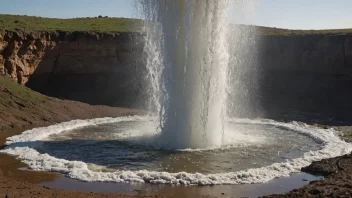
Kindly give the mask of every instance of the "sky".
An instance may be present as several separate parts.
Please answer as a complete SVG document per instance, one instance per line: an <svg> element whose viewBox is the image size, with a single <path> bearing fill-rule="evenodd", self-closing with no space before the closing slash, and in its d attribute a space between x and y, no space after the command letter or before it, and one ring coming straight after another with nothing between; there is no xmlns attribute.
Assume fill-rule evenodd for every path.
<svg viewBox="0 0 352 198"><path fill-rule="evenodd" d="M352 28L352 0L230 0L229 19L231 23L249 24L282 28L295 29L329 29ZM114 17L127 17L129 18L138 16L133 5L133 0L58 0L1 0L0 14L8 14L21 15L38 16L56 18L66 18L94 16L100 15Z"/></svg>

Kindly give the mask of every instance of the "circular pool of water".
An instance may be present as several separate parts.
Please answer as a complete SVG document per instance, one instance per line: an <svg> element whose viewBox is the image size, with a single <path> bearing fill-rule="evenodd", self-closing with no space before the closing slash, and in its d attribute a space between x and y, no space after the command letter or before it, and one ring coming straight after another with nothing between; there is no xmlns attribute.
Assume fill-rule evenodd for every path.
<svg viewBox="0 0 352 198"><path fill-rule="evenodd" d="M223 145L217 148L195 149L170 149L157 127L156 120L149 117L131 116L133 117L103 118L87 120L75 120L50 126L27 131L20 135L8 138L7 146L2 152L17 156L25 162L31 169L60 172L71 178L87 181L116 182L146 182L151 183L197 185L232 184L262 183L278 177L288 176L294 172L299 172L301 168L308 165L313 161L343 155L351 151L352 146L339 138L336 131L332 129L322 129L300 123L284 123L267 120L227 119L223 136Z"/></svg>
<svg viewBox="0 0 352 198"><path fill-rule="evenodd" d="M99 166L105 171L124 170L136 171L141 170L167 172L181 172L209 174L212 173L225 173L231 171L238 171L250 168L257 168L267 166L276 162L283 162L287 160L302 157L305 152L319 150L320 144L308 136L297 133L287 128L263 124L249 124L228 122L225 133L225 140L224 146L219 148L199 149L192 149L176 150L165 148L167 145L162 144L163 139L159 139L159 132L156 132L156 123L148 121L121 121L123 122L112 123L81 127L50 136L42 142L41 146L37 150L41 153L46 153L57 158L66 159L72 161L81 161L90 164L89 168L97 170Z"/></svg>

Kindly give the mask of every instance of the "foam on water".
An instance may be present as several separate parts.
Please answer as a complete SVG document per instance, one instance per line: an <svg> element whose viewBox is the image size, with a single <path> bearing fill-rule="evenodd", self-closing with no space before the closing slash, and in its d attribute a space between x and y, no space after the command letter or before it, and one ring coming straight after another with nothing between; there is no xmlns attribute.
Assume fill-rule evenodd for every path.
<svg viewBox="0 0 352 198"><path fill-rule="evenodd" d="M93 181L110 182L146 182L160 184L210 185L219 184L240 184L261 183L266 182L274 178L288 176L294 172L299 172L301 168L308 165L313 161L339 156L349 153L352 149L352 145L341 140L337 135L338 131L331 129L322 129L298 123L283 123L270 120L229 119L229 122L272 125L289 129L293 131L310 137L320 143L321 147L319 150L315 151L306 152L303 157L289 160L279 163L275 163L265 167L249 169L240 171L214 174L189 173L185 172L174 173L150 171L145 170L133 171L109 170L100 166L79 161L71 161L56 158L47 154L42 154L35 150L36 141L48 139L50 135L56 134L79 127L127 121L149 121L150 117L130 116L132 117L104 118L85 120L75 120L46 127L38 128L26 131L20 135L8 138L7 146L2 152L17 156L33 170L61 172L71 178L89 182ZM135 134L132 132L123 134L125 138L141 136L149 137L156 134Z"/></svg>

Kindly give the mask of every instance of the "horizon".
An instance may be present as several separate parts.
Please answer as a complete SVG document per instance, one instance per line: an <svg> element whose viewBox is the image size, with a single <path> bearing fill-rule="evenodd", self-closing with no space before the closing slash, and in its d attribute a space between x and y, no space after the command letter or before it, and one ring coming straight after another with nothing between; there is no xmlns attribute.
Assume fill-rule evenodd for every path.
<svg viewBox="0 0 352 198"><path fill-rule="evenodd" d="M327 0L313 0L309 1L301 0L289 1L267 0L250 0L238 2L234 0L230 0L229 13L229 20L231 24L241 24L268 27L281 29L300 30L318 30L341 29L348 29L352 28L352 14L347 7L352 7L352 1L344 0L335 0L334 2ZM63 19L93 17L101 15L113 18L140 18L132 0L116 0L112 1L108 0L74 0L62 0L59 2L51 2L49 3L44 0L33 0L30 2L23 0L3 0L0 10L0 14L36 16L38 17Z"/></svg>
<svg viewBox="0 0 352 198"><path fill-rule="evenodd" d="M340 30L348 29L352 29L352 28L336 28L318 29L295 29L283 28L279 27L267 26L251 24L234 23L230 23L230 25L238 25L251 26L260 27L277 29L288 30L299 30L308 31L310 30L314 31L325 30L337 30L342 29ZM2 15L16 16L29 17L34 17L52 19L63 19L61 20L70 19L81 19L94 18L98 18L99 16L100 15L94 16L83 17L85 16L80 17L68 18L49 17L32 15L18 15L12 14L0 13L0 17ZM131 19L142 20L144 19L129 17L122 17L108 16L108 18L114 18ZM101 15L103 19L106 16Z"/></svg>

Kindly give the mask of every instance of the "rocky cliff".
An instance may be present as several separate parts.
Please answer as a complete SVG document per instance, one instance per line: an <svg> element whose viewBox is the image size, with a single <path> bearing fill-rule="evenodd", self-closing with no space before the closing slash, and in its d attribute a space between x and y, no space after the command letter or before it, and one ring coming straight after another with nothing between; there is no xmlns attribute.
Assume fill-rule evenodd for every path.
<svg viewBox="0 0 352 198"><path fill-rule="evenodd" d="M56 97L82 101L94 104L118 105L128 106L134 103L141 87L143 79L142 72L143 52L142 36L137 33L106 33L84 32L42 32L27 34L17 32L3 31L0 35L0 73L6 75L11 76L14 80L35 90Z"/></svg>
<svg viewBox="0 0 352 198"><path fill-rule="evenodd" d="M352 93L349 91L352 84L352 35L331 35L327 34L325 35L283 36L269 36L262 38L260 42L258 67L260 67L259 88L261 106L265 108L265 113L268 117L300 120L313 122L317 123L338 122L343 125L352 121Z"/></svg>
<svg viewBox="0 0 352 198"><path fill-rule="evenodd" d="M141 107L145 105L144 96L147 92L145 88L146 75L143 50L143 35L138 33L57 32L41 32L28 34L6 31L2 31L0 35L0 74L11 76L16 81L42 93L61 98L83 101L92 104L102 104L114 106ZM301 119L308 115L312 117L325 119L335 118L343 122L351 121L352 103L352 94L349 90L352 83L352 35L309 34L311 35L269 36L263 36L251 35L256 43L239 49L241 60L233 63L247 67L246 71L252 71L239 76L247 85L239 87L248 93L237 99L245 101L251 101L253 109L247 110L253 112L253 116L263 116L273 118Z"/></svg>
<svg viewBox="0 0 352 198"><path fill-rule="evenodd" d="M261 63L269 67L280 70L285 69L283 70L291 69L289 70L309 71L331 73L337 73L352 74L352 35L345 34L337 35L332 35L326 34L324 35L276 36L266 36L262 37L260 46L261 56Z"/></svg>

